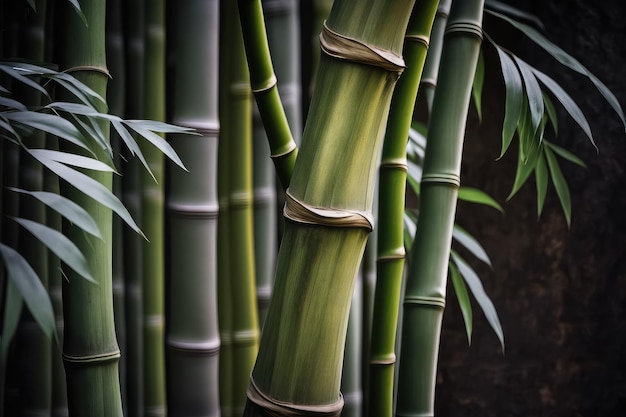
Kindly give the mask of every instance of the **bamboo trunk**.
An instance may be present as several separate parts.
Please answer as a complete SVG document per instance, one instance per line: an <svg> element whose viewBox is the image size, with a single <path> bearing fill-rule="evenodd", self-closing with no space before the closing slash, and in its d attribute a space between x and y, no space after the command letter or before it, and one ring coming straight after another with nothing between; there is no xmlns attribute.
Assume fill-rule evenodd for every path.
<svg viewBox="0 0 626 417"><path fill-rule="evenodd" d="M118 368L120 354L115 335L112 294L112 273L111 269L112 245L111 237L112 217L111 211L68 186L64 188L70 197L85 209L95 220L103 236L101 240L70 227L68 234L85 256L97 285L86 281L72 271L67 271L68 279L63 281L63 306L65 325L63 356L66 370L69 416L113 417L122 416ZM63 67L100 95L105 96L108 76L105 58L105 1L91 0L81 2L81 7L89 25L85 26L74 10L66 7L64 27L66 36ZM112 180L111 172L89 172L90 176L110 189ZM108 126L102 126L103 132L108 135Z"/></svg>
<svg viewBox="0 0 626 417"><path fill-rule="evenodd" d="M434 393L441 324L445 302L446 280L458 190L460 183L460 167L465 126L472 85L482 37L482 23L483 1L453 2L446 31L440 66L438 86L434 98L420 190L420 214L411 256L411 267L408 274L404 302L402 333L402 356L399 368L397 407L396 416L434 416ZM457 68L465 68L461 73Z"/></svg>
<svg viewBox="0 0 626 417"><path fill-rule="evenodd" d="M368 233L372 228L371 212L377 163L392 92L403 63L399 55L412 1L393 1L384 3L375 1L338 1L334 4L323 35L325 52L322 56L313 99L298 158L287 195L285 232L279 253L274 293L262 336L261 345L248 392L247 416L262 415L270 410L276 415L288 415L289 410L316 412L338 415L343 405L339 390L349 306ZM333 41L338 37L346 40L354 48L358 43L371 60L364 62L336 47Z"/></svg>
<svg viewBox="0 0 626 417"><path fill-rule="evenodd" d="M143 267L143 280L142 284L143 304L144 364L143 368L144 388L144 416L166 416L164 333L164 207L164 156L158 149L149 144L142 143L142 152L154 177L142 169L141 181L142 193L142 229L149 240L144 242L142 251ZM145 2L145 40L144 119L165 121L165 0Z"/></svg>
<svg viewBox="0 0 626 417"><path fill-rule="evenodd" d="M126 389L127 395L126 402L128 417L143 417L144 396L143 372L144 364L142 280L143 274L142 255L143 239L133 231L125 227L123 231L125 294L126 355L127 359ZM145 13L143 0L131 0L123 2L125 49L126 72L125 70L126 86L125 117L138 120L144 113L144 66L145 45L144 39ZM136 221L141 225L141 163L126 152L123 153L125 162L122 167L122 201Z"/></svg>
<svg viewBox="0 0 626 417"><path fill-rule="evenodd" d="M396 335L405 257L403 220L407 169L406 148L419 83L428 47L430 33L437 8L437 0L418 0L414 6L405 39L404 52L407 68L400 78L393 97L383 146L380 170L379 203L378 207L379 221L377 249L377 277L374 306L370 358L370 380L368 409L372 416L383 417L393 415L393 397Z"/></svg>
<svg viewBox="0 0 626 417"><path fill-rule="evenodd" d="M167 248L168 260L167 277L168 315L166 336L169 416L220 416L218 393L218 364L220 343L217 318L216 269L216 244L218 204L217 200L218 98L218 0L202 2L187 0L177 2L177 26L180 30L176 50L176 91L172 122L178 125L197 129L200 136L172 135L169 141L189 169L188 173L168 164L167 209Z"/></svg>

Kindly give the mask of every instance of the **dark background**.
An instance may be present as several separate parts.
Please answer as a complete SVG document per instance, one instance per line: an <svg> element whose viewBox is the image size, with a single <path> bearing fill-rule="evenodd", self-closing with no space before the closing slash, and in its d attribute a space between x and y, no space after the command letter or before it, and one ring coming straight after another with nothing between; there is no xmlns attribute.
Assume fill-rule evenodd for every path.
<svg viewBox="0 0 626 417"><path fill-rule="evenodd" d="M583 132L564 110L559 110L559 136L548 138L574 152L589 166L586 170L565 161L561 166L570 185L572 200L572 225L568 229L554 189L550 184L543 214L537 219L535 186L533 177L511 201L505 203L515 175L516 141L502 160L496 161L500 147L502 112L504 106L503 85L492 47L486 47L486 74L482 124L478 124L475 110L470 111L462 172L462 183L486 191L504 205L504 216L492 209L461 202L458 208L458 222L480 240L491 257L493 270L475 263L487 292L495 304L505 333L506 353L502 354L498 340L475 302L473 339L469 348L460 311L451 287L442 333L436 404L437 416L626 416L626 135L619 118L587 79L563 67L516 30L486 16L484 27L487 33L559 82L581 106L587 117L599 149L598 154ZM508 2L535 15L545 24L545 35L579 60L611 89L622 105L626 106L625 58L626 54L626 3L621 0L597 1L561 0L557 1L514 1Z"/></svg>

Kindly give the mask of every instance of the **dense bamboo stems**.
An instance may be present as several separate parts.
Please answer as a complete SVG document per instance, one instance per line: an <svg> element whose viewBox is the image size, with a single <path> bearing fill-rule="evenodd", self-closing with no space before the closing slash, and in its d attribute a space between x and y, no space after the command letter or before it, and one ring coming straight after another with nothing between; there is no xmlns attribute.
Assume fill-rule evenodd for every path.
<svg viewBox="0 0 626 417"><path fill-rule="evenodd" d="M126 402L128 417L143 417L144 390L143 385L143 358L144 354L143 331L142 281L143 273L142 256L143 238L128 227L123 227L125 297L126 355L127 359L126 388L127 395ZM142 118L144 113L144 57L145 53L144 32L145 17L143 0L123 1L125 48L126 73L125 71L126 86L125 117L133 119ZM141 163L126 152L122 169L123 179L122 186L122 201L136 221L141 225Z"/></svg>
<svg viewBox="0 0 626 417"><path fill-rule="evenodd" d="M19 366L20 412L26 415L50 415L51 407L51 367L52 341L48 339L29 312L24 308L16 336L16 350ZM18 55L38 63L44 60L46 1L36 1L37 13L25 2L17 9L22 12L16 17L22 21L19 28L19 40ZM48 249L28 232L21 230L18 236L18 248L39 277L44 287L48 288ZM28 190L43 190L43 167L23 150L20 154L19 169L19 187ZM44 205L35 203L27 196L23 196L19 204L19 216L42 224L46 224L46 210ZM41 94L31 88L18 88L22 85L16 85L15 93L26 105L35 107L41 105ZM24 139L26 146L39 149L45 145L45 135L41 132L34 132Z"/></svg>
<svg viewBox="0 0 626 417"><path fill-rule="evenodd" d="M239 10L244 41L246 45L245 51L250 69L250 82L269 141L271 153L276 169L277 174L283 188L287 188L296 158L297 151L280 98L277 87L277 79L274 73L270 56L262 9L261 0L238 0Z"/></svg>
<svg viewBox="0 0 626 417"><path fill-rule="evenodd" d="M399 55L412 1L393 1L384 3L376 1L339 1L334 3L323 37L326 54L322 56L312 103L303 137L301 148L287 196L285 233L280 248L273 297L263 331L261 345L249 388L246 416L263 415L265 409L277 415L287 415L287 409L303 410L338 415L343 403L339 391L341 370L349 308L356 276L371 223L371 210L378 157L392 92L402 61ZM372 59L367 66L351 54L351 47L345 51L335 46L340 37L353 48L357 44L370 46L361 49Z"/></svg>
<svg viewBox="0 0 626 417"><path fill-rule="evenodd" d="M383 417L393 415L393 397L396 333L405 256L403 236L403 217L404 209L407 165L406 158L406 145L419 83L428 47L430 33L437 7L438 0L418 0L414 7L405 38L404 57L407 63L407 68L399 80L392 100L381 158L378 215L379 220L378 237L377 272L370 355L370 366L369 411L372 416Z"/></svg>
<svg viewBox="0 0 626 417"><path fill-rule="evenodd" d="M142 171L141 181L142 193L142 228L148 239L143 246L143 281L142 286L143 294L144 374L144 416L166 416L164 336L164 220L164 156L158 149L143 142L142 151L154 178L146 171ZM145 65L146 71L144 77L144 119L164 121L165 115L165 0L145 2Z"/></svg>
<svg viewBox="0 0 626 417"><path fill-rule="evenodd" d="M230 302L232 325L232 344L233 366L232 370L233 408L234 415L241 415L245 404L245 395L248 379L254 363L258 346L258 327L254 267L252 192L252 154L251 110L252 106L248 72L236 5L230 1L221 6L227 20L222 20L221 26L226 25L225 30L220 36L225 36L230 44L220 59L227 59L228 72L226 83L223 87L228 89L226 119L221 119L221 124L227 124L228 128L220 138L220 143L228 142L228 165L229 277L231 292Z"/></svg>
<svg viewBox="0 0 626 417"><path fill-rule="evenodd" d="M170 143L189 169L188 173L175 166L168 165L166 204L167 208L167 252L169 261L167 266L168 312L166 344L168 383L167 387L169 416L220 416L218 393L218 354L220 345L217 316L216 271L216 240L218 205L217 198L218 73L218 0L204 1L185 0L177 2L176 17L178 21L176 27L180 29L176 50L176 91L173 113L173 123L197 129L200 136L176 135L170 136Z"/></svg>
<svg viewBox="0 0 626 417"><path fill-rule="evenodd" d="M397 416L434 415L434 391L441 324L445 302L446 281L451 240L460 176L460 168L465 126L472 84L482 37L482 25L483 2L479 1L453 3L446 31L439 75L439 84L435 94L424 163L420 194L420 214L411 256L411 266L407 279L403 316L401 358L398 383Z"/></svg>
<svg viewBox="0 0 626 417"><path fill-rule="evenodd" d="M431 36L431 43L427 57L424 66L424 70L420 82L420 92L426 96L429 113L431 112L434 94L437 83L437 79L443 44L443 39L452 0L441 0L439 4L433 25Z"/></svg>
<svg viewBox="0 0 626 417"><path fill-rule="evenodd" d="M93 200L67 186L66 192L92 216L98 225L103 238L100 240L70 227L68 234L84 254L97 285L90 283L71 271L67 271L69 280L63 280L63 305L65 325L63 355L66 369L69 416L92 416L113 417L122 416L118 369L118 362L120 354L115 335L113 311L111 258L112 254L111 239L112 215L111 211ZM72 8L66 7L64 27L66 32L65 49L66 53L63 68L74 72L75 76L102 96L106 94L107 76L105 57L105 2L99 0L81 1L81 7L89 24L87 27ZM88 174L110 189L112 180L111 173L96 172ZM108 133L107 127L103 126L103 131Z"/></svg>

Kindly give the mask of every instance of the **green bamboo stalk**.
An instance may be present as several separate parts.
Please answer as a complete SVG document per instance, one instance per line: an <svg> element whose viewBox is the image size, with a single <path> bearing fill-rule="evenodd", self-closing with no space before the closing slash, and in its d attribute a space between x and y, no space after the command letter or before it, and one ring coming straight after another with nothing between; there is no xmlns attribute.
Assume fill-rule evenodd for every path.
<svg viewBox="0 0 626 417"><path fill-rule="evenodd" d="M341 390L344 400L344 407L341 413L341 417L361 417L362 413L362 405L363 399L361 381L361 364L362 298L363 268L360 269L359 276L356 280L350 308L346 337L341 379Z"/></svg>
<svg viewBox="0 0 626 417"><path fill-rule="evenodd" d="M352 62L352 57L340 59L324 54L321 59L315 90L299 155L290 184L287 200L285 232L279 253L275 287L248 393L247 417L261 415L271 408L274 415L287 415L285 408L327 410L330 415L339 415L343 402L339 393L341 370L349 308L355 280L371 224L371 211L378 158L393 88L402 64L400 52L412 1L338 1L334 4L327 23L329 30L323 35L326 40L333 38L331 30L350 39L355 39L373 48L389 51L379 66ZM335 55L343 54L327 43L326 50ZM355 220L330 222L326 216ZM310 211L320 213L321 220Z"/></svg>
<svg viewBox="0 0 626 417"><path fill-rule="evenodd" d="M371 333L373 318L373 311L376 281L376 244L378 233L375 228L368 238L363 257L361 268L362 287L360 298L362 307L360 354L361 380L360 382L363 401L367 401L369 397L369 360L371 341ZM370 415L367 403L362 409L362 416L367 417ZM373 218L378 218L376 210ZM379 200L375 194L374 201Z"/></svg>
<svg viewBox="0 0 626 417"><path fill-rule="evenodd" d="M237 8L233 2L227 2L221 6L226 20L221 20L220 27L226 26L224 32L219 35L228 44L220 58L229 60L227 78L224 87L228 89L226 119L221 119L229 128L221 137L220 142L228 142L228 168L229 274L231 293L230 302L232 325L232 357L233 361L232 376L233 413L240 416L245 406L245 394L249 377L257 352L259 335L257 313L254 267L252 192L252 137L251 112L252 106L248 72Z"/></svg>
<svg viewBox="0 0 626 417"><path fill-rule="evenodd" d="M218 100L218 1L177 1L176 16L178 20L176 27L180 29L176 49L176 91L172 122L178 125L196 129L202 136L172 135L169 142L190 169L188 173L168 164L167 208L168 256L167 282L168 312L166 343L168 384L167 388L168 416L219 416L218 379L218 356L220 345L217 316L216 271L216 237L218 206L217 198Z"/></svg>
<svg viewBox="0 0 626 417"><path fill-rule="evenodd" d="M126 329L126 352L127 362L126 389L127 395L126 404L128 417L143 417L144 397L143 368L144 347L143 338L143 311L142 288L143 267L142 263L143 239L128 227L123 229L124 262ZM145 44L144 40L145 24L144 0L123 1L125 47L126 77L126 89L125 116L132 119L142 118L144 113L144 68ZM141 165L138 159L123 151L125 162L121 169L124 180L122 184L122 201L136 221L141 225Z"/></svg>
<svg viewBox="0 0 626 417"><path fill-rule="evenodd" d="M107 0L106 45L109 71L112 77L108 85L108 93L107 100L109 107L109 113L123 117L125 100L125 79L124 38L122 28L122 0ZM119 217L113 216L113 264L112 268L113 284L113 297L115 324L118 341L122 355L119 362L120 384L122 396L123 409L127 410L126 373L126 336L124 266L123 224ZM122 163L121 152L121 140L117 132L111 132L111 140L114 153L115 167L121 167ZM122 176L116 175L113 179L113 191L121 200L122 194Z"/></svg>
<svg viewBox="0 0 626 417"><path fill-rule="evenodd" d="M401 359L399 370L397 407L396 416L434 415L434 393L441 324L445 302L445 291L452 232L460 177L460 168L464 133L472 85L482 37L483 0L468 2L454 2L447 25L439 75L439 83L434 98L420 192L420 214L411 256L411 266L408 274L404 302L402 333Z"/></svg>
<svg viewBox="0 0 626 417"><path fill-rule="evenodd" d="M420 92L427 98L427 105L430 113L432 106L435 91L443 44L444 35L452 0L441 0L438 7L431 34L431 40L428 53L424 67L423 74L420 81Z"/></svg>
<svg viewBox="0 0 626 417"><path fill-rule="evenodd" d="M24 308L16 336L16 349L19 365L20 412L26 415L50 415L52 394L51 379L51 366L52 343L40 328L30 313ZM39 63L44 60L46 2L42 0L36 2L37 14L24 2L17 17L22 21L20 25L18 55ZM44 287L48 288L48 252L46 247L28 232L20 231L18 238L18 249L39 277ZM23 150L20 154L19 169L19 187L28 190L43 190L43 167ZM44 205L35 203L26 196L22 196L19 206L19 216L42 224L46 224L46 210ZM41 105L41 94L35 90L16 85L15 93L25 105L36 106ZM26 147L39 148L44 147L45 135L41 132L34 132L24 139Z"/></svg>
<svg viewBox="0 0 626 417"><path fill-rule="evenodd" d="M149 240L144 242L142 251L143 267L143 288L144 380L144 416L166 416L164 336L164 264L163 260L164 248L164 156L157 148L143 142L141 149L154 178L146 171L142 170L141 180L142 210L142 229ZM144 119L165 121L165 4L164 0L145 2L145 65L146 71L144 77Z"/></svg>
<svg viewBox="0 0 626 417"><path fill-rule="evenodd" d="M374 306L370 358L370 380L368 409L371 415L383 417L393 415L393 397L395 354L395 343L405 256L403 236L403 220L407 168L406 153L406 145L419 83L429 43L429 37L437 8L437 0L418 0L414 6L405 39L404 52L407 68L400 78L393 97L383 146L380 170L379 203L378 208L379 220L377 254L377 277Z"/></svg>
<svg viewBox="0 0 626 417"><path fill-rule="evenodd" d="M63 309L65 325L63 355L66 370L69 416L117 417L122 415L118 368L120 354L115 335L112 293L112 236L112 215L111 211L68 185L63 188L69 197L78 203L94 218L103 238L98 239L73 228L68 229L68 235L85 255L92 274L98 285L88 282L72 271L66 271L69 279L63 281ZM100 0L83 0L80 5L89 25L85 25L73 9L66 5L64 28L66 37L64 45L65 56L62 67L71 72L81 81L101 95L105 96L108 77L105 58L105 2ZM110 189L112 184L112 174L108 172L88 172L91 177ZM102 126L103 132L108 135L108 126Z"/></svg>

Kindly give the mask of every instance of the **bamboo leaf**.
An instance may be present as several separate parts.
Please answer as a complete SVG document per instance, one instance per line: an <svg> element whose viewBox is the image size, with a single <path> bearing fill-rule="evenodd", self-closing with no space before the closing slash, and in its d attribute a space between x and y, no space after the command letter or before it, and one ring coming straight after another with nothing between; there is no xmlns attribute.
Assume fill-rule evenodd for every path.
<svg viewBox="0 0 626 417"><path fill-rule="evenodd" d="M162 122L151 120L125 120L124 122L130 125L132 129L138 128L155 132L173 134L171 133L186 134L197 134L194 129L170 124Z"/></svg>
<svg viewBox="0 0 626 417"><path fill-rule="evenodd" d="M532 67L515 55L514 59L519 69L523 79L528 101L531 116L533 131L533 135L539 127L544 111L544 106L542 92L537 80L533 74Z"/></svg>
<svg viewBox="0 0 626 417"><path fill-rule="evenodd" d="M593 139L591 129L582 111L579 107L561 86L548 76L537 69L531 67L531 69L535 75L554 95L561 103L566 110L570 115L582 129L588 137L593 146L598 150L598 149Z"/></svg>
<svg viewBox="0 0 626 417"><path fill-rule="evenodd" d="M578 157L569 151L559 146L547 141L543 142L555 153L571 162L584 168L588 166Z"/></svg>
<svg viewBox="0 0 626 417"><path fill-rule="evenodd" d="M485 0L485 7L486 11L490 11L499 12L509 16L515 17L517 19L526 20L539 28L543 30L544 29L544 25L536 16L497 0Z"/></svg>
<svg viewBox="0 0 626 417"><path fill-rule="evenodd" d="M145 236L135 222L126 208L113 193L100 183L92 178L84 174L58 162L44 158L40 158L39 161L45 166L57 175L82 192L117 213L131 228L145 239Z"/></svg>
<svg viewBox="0 0 626 417"><path fill-rule="evenodd" d="M479 54L474 78L472 88L472 95L479 119L480 122L482 122L482 95L484 80L484 59L483 54L481 49Z"/></svg>
<svg viewBox="0 0 626 417"><path fill-rule="evenodd" d="M144 156L135 140L120 121L111 121L112 125L118 133L120 137L124 142L131 153L131 155L138 157L144 167L151 177L156 183L156 178L152 172Z"/></svg>
<svg viewBox="0 0 626 417"><path fill-rule="evenodd" d="M543 93L544 106L549 120L553 128L555 135L558 135L558 120L556 111L554 105L551 100L547 94Z"/></svg>
<svg viewBox="0 0 626 417"><path fill-rule="evenodd" d="M455 265L451 261L449 265L449 270L454 289L457 296L457 300L462 313L469 345L471 345L471 341L473 321L473 315L470 301L466 286Z"/></svg>
<svg viewBox="0 0 626 417"><path fill-rule="evenodd" d="M0 350L0 360L3 366L5 365L10 344L17 329L22 310L23 300L12 281L9 279L6 284L6 289L2 328Z"/></svg>
<svg viewBox="0 0 626 417"><path fill-rule="evenodd" d="M104 98L86 85L71 75L63 73L56 73L52 78L84 103L92 106L96 108L99 106L108 106Z"/></svg>
<svg viewBox="0 0 626 417"><path fill-rule="evenodd" d="M547 166L543 154L540 154L537 159L537 162L535 170L535 175L537 195L537 213L540 217L544 205L545 199L547 193L548 177Z"/></svg>
<svg viewBox="0 0 626 417"><path fill-rule="evenodd" d="M407 252L410 251L417 228L417 223L414 217L411 216L410 212L405 211L403 215L404 231L404 244L406 248Z"/></svg>
<svg viewBox="0 0 626 417"><path fill-rule="evenodd" d="M62 261L83 277L89 281L97 284L90 272L86 259L74 243L60 232L43 224L28 219L13 217L11 218L23 227L39 240Z"/></svg>
<svg viewBox="0 0 626 417"><path fill-rule="evenodd" d="M550 147L543 147L551 177L561 204L566 220L568 227L570 226L571 218L571 201L569 189L567 182L561 170L558 162Z"/></svg>
<svg viewBox="0 0 626 417"><path fill-rule="evenodd" d="M143 121L132 121L126 120L122 122L127 125L136 132L155 146L177 165L186 171L188 171L174 150L163 138L152 131L143 127ZM179 128L184 130L178 132L188 132L183 128ZM166 134L170 132L162 131ZM164 123L158 123L164 125Z"/></svg>
<svg viewBox="0 0 626 417"><path fill-rule="evenodd" d="M115 172L115 169L104 163L95 159L65 152L45 149L30 149L29 151L38 161L42 158L81 168L105 172Z"/></svg>
<svg viewBox="0 0 626 417"><path fill-rule="evenodd" d="M512 190L506 200L510 200L519 190L526 181L530 175L535 169L539 152L538 151L538 147L534 147L526 159L525 161L521 155L521 149L518 158L517 168L514 183ZM522 146L520 142L520 150Z"/></svg>
<svg viewBox="0 0 626 417"><path fill-rule="evenodd" d="M505 106L505 113L502 132L502 145L499 159L503 156L507 150L512 140L521 116L523 103L522 96L523 85L522 80L516 65L506 52L496 45L496 49L500 59L502 72L505 84L506 93Z"/></svg>
<svg viewBox="0 0 626 417"><path fill-rule="evenodd" d="M494 208L503 213L505 213L501 205L494 199L489 195L483 191L475 188L462 186L459 190L458 195L458 199L469 202L481 204L489 206Z"/></svg>
<svg viewBox="0 0 626 417"><path fill-rule="evenodd" d="M92 118L88 118L89 124L82 121L78 115L74 114L70 114L70 115L77 125L82 131L83 137L90 138L94 140L104 152L107 160L112 164L113 156L113 151L109 141L99 125L97 119Z"/></svg>
<svg viewBox="0 0 626 417"><path fill-rule="evenodd" d="M78 0L68 0L78 15L81 19L83 23L87 28L88 24L87 20L82 11Z"/></svg>
<svg viewBox="0 0 626 417"><path fill-rule="evenodd" d="M4 106L9 108L12 109L22 111L28 111L27 107L22 103L16 100L6 97L4 97L0 96L0 106Z"/></svg>
<svg viewBox="0 0 626 417"><path fill-rule="evenodd" d="M488 255L482 246L474 237L461 227L459 225L455 224L453 228L453 238L460 244L470 251L474 256L488 265L492 267L490 259Z"/></svg>
<svg viewBox="0 0 626 417"><path fill-rule="evenodd" d="M499 13L488 11L489 13L506 21L529 37L534 42L545 50L562 64L579 73L587 77L595 86L605 99L619 116L626 131L626 118L619 102L612 92L592 73L583 66L580 62L550 41L533 28L509 18Z"/></svg>
<svg viewBox="0 0 626 417"><path fill-rule="evenodd" d="M73 224L90 234L101 239L102 237L98 227L96 223L86 210L77 204L67 198L55 193L42 191L29 191L22 189L11 187L6 187L12 191L29 195L37 199L60 214Z"/></svg>
<svg viewBox="0 0 626 417"><path fill-rule="evenodd" d="M49 97L48 92L41 85L30 78L24 75L17 70L16 70L15 66L10 63L3 62L0 66L0 70L4 72L16 80L38 91L44 95L44 96Z"/></svg>
<svg viewBox="0 0 626 417"><path fill-rule="evenodd" d="M32 315L46 336L51 339L56 336L56 331L54 313L50 299L46 290L35 272L25 259L15 250L4 244L0 243L0 251L9 277L22 297Z"/></svg>
<svg viewBox="0 0 626 417"><path fill-rule="evenodd" d="M78 129L71 123L63 118L56 115L28 111L26 112L7 112L3 113L5 118L12 122L16 122L25 126L46 132L64 139L93 154L92 150L85 144L85 139Z"/></svg>
<svg viewBox="0 0 626 417"><path fill-rule="evenodd" d="M504 353L504 337L502 328L495 308L491 300L485 291L480 279L476 273L456 252L452 251L451 256L461 275L469 287L474 297L483 311L487 320L499 339Z"/></svg>

